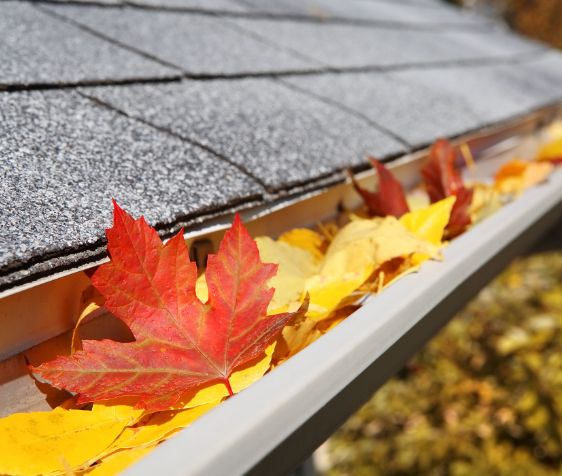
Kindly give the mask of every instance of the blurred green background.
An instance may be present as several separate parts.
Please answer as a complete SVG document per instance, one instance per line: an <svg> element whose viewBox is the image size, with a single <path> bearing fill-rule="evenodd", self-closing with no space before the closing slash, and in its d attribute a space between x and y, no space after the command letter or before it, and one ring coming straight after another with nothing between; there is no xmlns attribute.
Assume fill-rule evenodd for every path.
<svg viewBox="0 0 562 476"><path fill-rule="evenodd" d="M326 475L538 475L557 475L562 462L562 302L562 250L539 253L519 259L481 293L395 378L390 381L327 442L317 454L316 462Z"/></svg>
<svg viewBox="0 0 562 476"><path fill-rule="evenodd" d="M506 271L487 287L435 338L414 358L398 376L391 380L331 438L315 454L316 468L327 476L408 476L412 475L443 476L487 475L510 476L562 476L562 228L560 227L532 253L515 261ZM562 49L562 0L450 0L495 18L521 33Z"/></svg>

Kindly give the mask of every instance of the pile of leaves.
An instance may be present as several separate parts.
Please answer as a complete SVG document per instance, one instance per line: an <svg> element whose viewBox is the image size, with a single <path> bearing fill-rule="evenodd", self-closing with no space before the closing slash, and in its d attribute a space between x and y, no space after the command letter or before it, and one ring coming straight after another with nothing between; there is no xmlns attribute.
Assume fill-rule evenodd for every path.
<svg viewBox="0 0 562 476"><path fill-rule="evenodd" d="M12 415L0 420L0 474L114 474L152 450L155 446L230 396L234 395L304 348L351 314L367 294L379 292L402 275L417 271L426 259L440 259L440 248L450 239L529 187L547 178L553 166L550 162L514 161L503 166L492 184L465 184L457 168L459 153L446 141L438 140L420 174L426 192L407 197L400 184L380 162L371 160L378 173L378 191L365 190L354 180L355 187L365 200L365 208L346 217L346 225L325 224L317 230L292 229L275 240L268 237L251 237L237 216L230 230L226 232L216 255L210 255L204 272L191 263L182 230L165 244L143 218L134 219L115 203L113 227L107 231L110 262L95 270L71 341L56 359L44 361L31 351L28 355L31 373L41 386L52 386L69 392L69 398L52 411ZM123 322L131 333L127 343L106 339L80 341L79 326L102 310Z"/></svg>
<svg viewBox="0 0 562 476"><path fill-rule="evenodd" d="M465 475L548 476L559 475L562 464L562 293L562 250L557 242L558 251L546 252L517 260L494 283L490 285L408 364L399 376L386 383L324 446L320 455L325 474L331 476Z"/></svg>

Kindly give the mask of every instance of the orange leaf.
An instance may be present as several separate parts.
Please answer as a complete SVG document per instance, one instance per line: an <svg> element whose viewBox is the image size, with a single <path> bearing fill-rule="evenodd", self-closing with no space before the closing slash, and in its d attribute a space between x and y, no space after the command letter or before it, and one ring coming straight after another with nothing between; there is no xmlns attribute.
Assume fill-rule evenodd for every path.
<svg viewBox="0 0 562 476"><path fill-rule="evenodd" d="M533 162L518 159L514 159L505 163L497 172L495 176L495 188L501 193L511 195L517 195L521 193L525 190L547 179L552 170L554 165L548 162L533 161Z"/></svg>

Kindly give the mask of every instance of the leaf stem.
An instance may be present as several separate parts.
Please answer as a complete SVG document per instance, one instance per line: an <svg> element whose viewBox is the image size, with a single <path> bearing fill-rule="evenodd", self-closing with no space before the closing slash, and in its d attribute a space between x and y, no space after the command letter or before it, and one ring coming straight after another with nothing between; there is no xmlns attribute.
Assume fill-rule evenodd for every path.
<svg viewBox="0 0 562 476"><path fill-rule="evenodd" d="M234 394L233 392L228 378L224 380L224 383L229 393L229 396L233 396Z"/></svg>

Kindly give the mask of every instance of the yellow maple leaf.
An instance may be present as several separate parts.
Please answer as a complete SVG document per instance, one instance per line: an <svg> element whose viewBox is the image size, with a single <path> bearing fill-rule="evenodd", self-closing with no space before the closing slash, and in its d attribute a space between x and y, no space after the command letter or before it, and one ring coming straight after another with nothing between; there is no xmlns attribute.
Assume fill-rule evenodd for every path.
<svg viewBox="0 0 562 476"><path fill-rule="evenodd" d="M114 411L103 408L91 411L79 410L68 410L57 408L52 411L14 414L0 420L0 474L30 475L67 472L69 468L76 468L94 462L100 454L109 447L122 432L135 418L131 413L122 409Z"/></svg>
<svg viewBox="0 0 562 476"><path fill-rule="evenodd" d="M435 203L405 214L399 219L400 223L409 231L419 238L423 240L438 246L442 244L443 236L447 225L449 221L456 198L455 196L450 196ZM415 252L411 258L411 263L413 267L401 270L396 277L385 283L385 287L392 282L406 274L417 271L417 267L431 257L425 253Z"/></svg>
<svg viewBox="0 0 562 476"><path fill-rule="evenodd" d="M542 161L558 161L562 160L562 137L557 139L542 146L537 154L537 160Z"/></svg>
<svg viewBox="0 0 562 476"><path fill-rule="evenodd" d="M268 308L269 311L277 313L281 310L285 310L293 304L302 302L306 280L318 270L318 261L312 253L306 249L294 246L284 241L275 241L267 237L257 237L255 240L258 246L261 260L265 262L278 264L278 270L276 275L269 281L269 285L276 290Z"/></svg>
<svg viewBox="0 0 562 476"><path fill-rule="evenodd" d="M545 135L545 139L547 142L541 146L537 154L536 159L540 161L550 161L558 164L562 163L562 121L558 120L552 123L547 129Z"/></svg>
<svg viewBox="0 0 562 476"><path fill-rule="evenodd" d="M395 258L409 256L415 253L422 253L430 257L438 257L438 246L418 238L404 227L396 218L389 216L384 218L364 219L357 218L341 229L332 241L326 253L325 258L320 267L319 273L308 280L306 289L310 295L310 303L308 315L316 320L328 318L340 301L361 286L372 274L379 267L384 263Z"/></svg>
<svg viewBox="0 0 562 476"><path fill-rule="evenodd" d="M311 253L314 258L318 261L322 259L324 254L322 250L326 247L326 238L322 235L312 230L305 228L296 228L282 234L278 239L279 242L283 242L296 247L301 248Z"/></svg>
<svg viewBox="0 0 562 476"><path fill-rule="evenodd" d="M409 231L419 238L435 245L440 245L442 242L444 231L449 221L451 212L456 199L456 196L451 196L435 203L405 214L399 220L402 225Z"/></svg>
<svg viewBox="0 0 562 476"><path fill-rule="evenodd" d="M166 411L157 412L150 415L140 425L126 428L110 447L106 450L108 454L119 450L150 446L162 441L178 431L188 426L201 416L219 404L219 400L215 402L184 410Z"/></svg>
<svg viewBox="0 0 562 476"><path fill-rule="evenodd" d="M500 208L503 204L502 196L494 186L492 185L480 183L475 183L472 188L473 190L473 196L469 211L472 223L475 224L481 221L492 214Z"/></svg>
<svg viewBox="0 0 562 476"><path fill-rule="evenodd" d="M145 413L144 409L134 407L138 399L134 397L121 397L115 399L97 402L93 404L92 412L104 418L112 418L119 420L127 421L127 425L135 424Z"/></svg>
<svg viewBox="0 0 562 476"><path fill-rule="evenodd" d="M115 476L134 463L144 457L154 449L156 445L136 448L126 450L118 451L111 454L102 459L98 464L89 470L81 474L86 474L89 476Z"/></svg>
<svg viewBox="0 0 562 476"><path fill-rule="evenodd" d="M276 365L277 365L299 352L320 337L322 334L317 328L317 322L305 316L301 321L290 326L286 326L282 331L282 335L278 340L273 359Z"/></svg>

